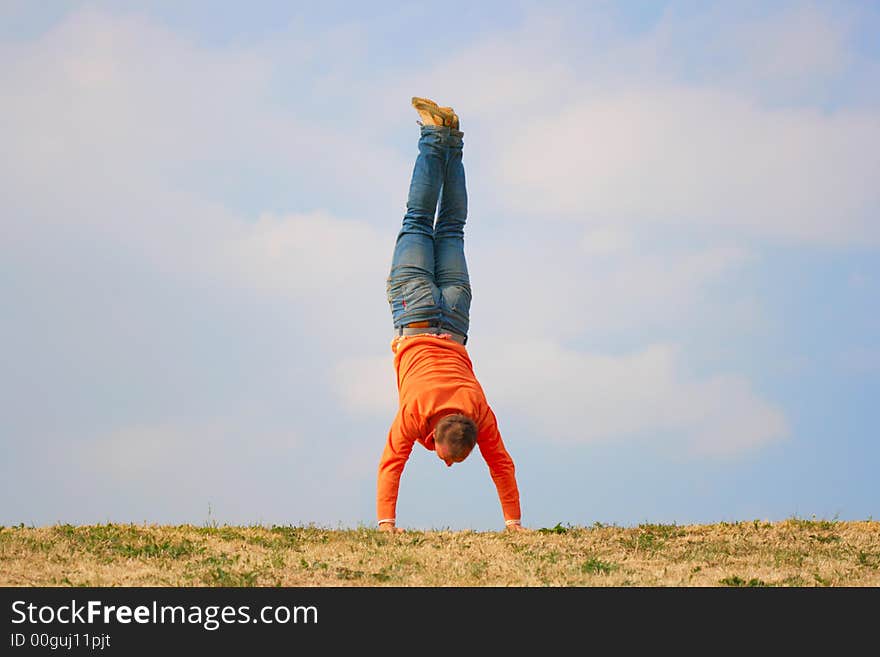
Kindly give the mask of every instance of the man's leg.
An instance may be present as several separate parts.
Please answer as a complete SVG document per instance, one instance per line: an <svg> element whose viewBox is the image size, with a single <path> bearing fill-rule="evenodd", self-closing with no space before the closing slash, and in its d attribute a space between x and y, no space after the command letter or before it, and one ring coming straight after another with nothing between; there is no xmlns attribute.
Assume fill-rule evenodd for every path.
<svg viewBox="0 0 880 657"><path fill-rule="evenodd" d="M435 282L434 220L441 188L443 184L446 159L439 127L423 125L418 143L419 153L415 162L409 190L406 213L395 244L390 273L386 282L386 290L395 329L413 323L426 322L433 326L439 326L441 319L440 292Z"/></svg>
<svg viewBox="0 0 880 657"><path fill-rule="evenodd" d="M441 292L442 327L466 337L469 329L469 316L471 301L471 288L464 250L464 229L467 217L467 193L464 167L462 162L463 146L463 134L459 130L448 130L443 134L446 145L445 175L438 216L434 231L435 269L435 282Z"/></svg>

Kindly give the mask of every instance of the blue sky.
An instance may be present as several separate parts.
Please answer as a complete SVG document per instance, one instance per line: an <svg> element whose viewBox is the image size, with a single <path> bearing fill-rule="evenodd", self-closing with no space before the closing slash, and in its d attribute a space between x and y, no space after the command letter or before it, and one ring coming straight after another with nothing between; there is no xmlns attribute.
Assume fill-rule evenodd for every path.
<svg viewBox="0 0 880 657"><path fill-rule="evenodd" d="M410 96L427 96L457 108L464 130L470 209L466 248L474 290L469 350L518 471L525 525L664 522L681 524L792 517L863 519L880 515L876 407L880 394L880 223L880 10L871 2L742 2L446 3L319 4L59 2L0 2L0 142L0 288L8 309L0 323L1 523L271 523L353 527L374 523L376 467L396 405L384 284L419 136ZM504 526L494 488L478 455L451 469L417 446L403 474L397 516L401 527L491 530Z"/></svg>

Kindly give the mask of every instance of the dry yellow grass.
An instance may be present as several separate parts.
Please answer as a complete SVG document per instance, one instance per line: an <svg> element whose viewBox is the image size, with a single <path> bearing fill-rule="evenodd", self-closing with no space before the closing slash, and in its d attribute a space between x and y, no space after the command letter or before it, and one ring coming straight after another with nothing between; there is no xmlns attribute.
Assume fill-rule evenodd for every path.
<svg viewBox="0 0 880 657"><path fill-rule="evenodd" d="M709 525L561 526L523 533L415 531L393 536L370 529L333 530L319 527L102 525L83 526L7 527L0 529L0 586L293 586L300 587L347 586L566 587L601 586L692 587L743 586L823 586L880 587L880 521L819 521L794 518L779 522L754 521Z"/></svg>

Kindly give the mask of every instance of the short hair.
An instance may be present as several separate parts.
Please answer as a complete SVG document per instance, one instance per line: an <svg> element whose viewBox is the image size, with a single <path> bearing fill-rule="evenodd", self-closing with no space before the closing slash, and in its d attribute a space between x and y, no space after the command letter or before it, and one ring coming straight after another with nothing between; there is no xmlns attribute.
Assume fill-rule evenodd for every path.
<svg viewBox="0 0 880 657"><path fill-rule="evenodd" d="M435 426L435 442L447 448L448 455L452 458L459 458L468 454L473 448L476 443L478 429L476 423L470 418L462 414L455 414L442 417Z"/></svg>

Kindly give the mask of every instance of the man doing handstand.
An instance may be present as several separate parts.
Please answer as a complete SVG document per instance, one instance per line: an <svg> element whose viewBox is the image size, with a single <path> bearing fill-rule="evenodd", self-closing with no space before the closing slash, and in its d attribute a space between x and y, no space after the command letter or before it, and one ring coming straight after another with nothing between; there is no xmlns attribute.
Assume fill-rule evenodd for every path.
<svg viewBox="0 0 880 657"><path fill-rule="evenodd" d="M414 97L411 102L421 118L420 139L408 196L406 213L396 241L386 288L395 332L392 344L400 405L391 427L378 467L377 510L380 530L402 532L396 525L396 508L401 474L415 442L434 452L449 466L463 461L477 445L496 487L507 530L522 530L519 495L513 460L504 446L494 414L477 379L466 348L471 300L471 289L464 251L464 230L467 214L467 193L462 159L463 139L458 117L451 107L440 107L429 99Z"/></svg>

